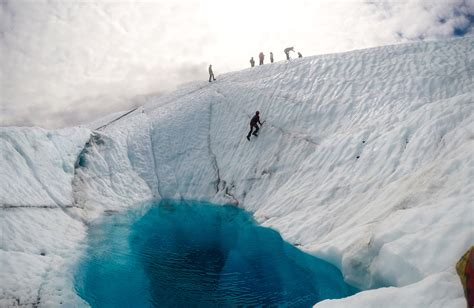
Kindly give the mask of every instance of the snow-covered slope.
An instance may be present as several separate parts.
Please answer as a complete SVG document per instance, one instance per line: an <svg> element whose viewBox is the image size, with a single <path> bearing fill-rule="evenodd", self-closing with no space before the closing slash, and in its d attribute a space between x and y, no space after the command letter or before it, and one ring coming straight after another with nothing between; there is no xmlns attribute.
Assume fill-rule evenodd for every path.
<svg viewBox="0 0 474 308"><path fill-rule="evenodd" d="M189 84L170 94L160 97L116 120L99 121L101 128L95 131L79 128L49 132L39 129L0 128L0 193L2 220L0 305L36 303L46 306L81 302L74 293L70 273L85 235L87 222L100 217L104 212L121 210L154 198L180 198L232 203L251 211L262 224L278 229L285 238L302 249L329 261L341 269L347 281L363 289L375 288L346 299L322 302L316 306L405 307L465 307L462 288L454 268L456 261L474 241L473 191L474 91L474 37L453 40L393 46L279 62L220 76L211 85L206 81ZM256 110L260 110L264 124L258 138L246 140L249 118Z"/></svg>

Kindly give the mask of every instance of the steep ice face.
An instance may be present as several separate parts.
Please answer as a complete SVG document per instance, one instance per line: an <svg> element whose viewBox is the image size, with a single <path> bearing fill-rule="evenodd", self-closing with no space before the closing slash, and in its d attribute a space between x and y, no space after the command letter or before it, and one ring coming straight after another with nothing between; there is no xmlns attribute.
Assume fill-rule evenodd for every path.
<svg viewBox="0 0 474 308"><path fill-rule="evenodd" d="M2 287L0 298L7 303L13 299L35 300L37 295L42 303L55 303L66 298L73 302L71 286L56 292L52 285L64 268L42 260L40 252L45 243L36 241L39 232L20 239L19 230L31 228L23 219L27 211L38 223L38 231L42 220L56 237L56 245L48 254L62 250L73 253L85 229L83 223L101 216L104 211L121 210L147 200L163 198L190 199L235 204L253 212L256 219L264 225L278 229L285 239L339 267L348 281L363 289L390 286L395 288L371 290L340 301L323 302L317 305L355 305L364 307L405 303L414 306L437 306L464 307L462 289L454 271L454 264L472 242L474 221L471 210L474 172L472 159L473 137L473 38L383 47L334 55L326 55L276 63L221 76L211 85L206 81L189 84L168 95L157 98L116 121L106 120L93 135L68 141L75 150L70 162L77 162L70 176L43 175L42 168L20 158L34 147L33 141L23 140L23 153L15 150L10 137L17 129L1 130L8 145L2 148L2 184L21 170L15 189L24 186L28 197L15 199L11 189L1 190L0 199L20 205L23 200L37 204L65 204L72 199L75 205L62 213L78 228L70 236L48 223L54 218L37 216L26 209L12 211L2 208L2 219L8 222L7 239L3 241L2 257L10 264L19 250L28 258L40 259L31 280L27 270L9 266L9 280L18 280L31 287ZM249 118L258 109L264 122L259 137L246 141ZM46 162L58 170L58 163ZM49 147L51 141L41 139L43 143ZM44 158L49 150L41 148ZM69 152L60 146L59 153Z"/></svg>
<svg viewBox="0 0 474 308"><path fill-rule="evenodd" d="M54 131L48 131L38 128L0 128L0 142L2 179L0 187L0 203L2 207L36 207L41 206L46 207L69 206L73 205L71 184L74 174L74 165L78 155L81 151L90 134L89 130L72 128Z"/></svg>
<svg viewBox="0 0 474 308"><path fill-rule="evenodd" d="M39 303L47 305L49 297L56 304L62 301L74 301L75 295L70 288L65 288L71 281L67 273L74 262L80 241L85 237L86 227L82 222L71 217L68 210L77 205L74 199L74 188L72 184L75 174L75 163L85 144L90 137L90 130L77 128L48 131L38 128L0 128L0 238L0 306L5 307L25 305L33 306Z"/></svg>

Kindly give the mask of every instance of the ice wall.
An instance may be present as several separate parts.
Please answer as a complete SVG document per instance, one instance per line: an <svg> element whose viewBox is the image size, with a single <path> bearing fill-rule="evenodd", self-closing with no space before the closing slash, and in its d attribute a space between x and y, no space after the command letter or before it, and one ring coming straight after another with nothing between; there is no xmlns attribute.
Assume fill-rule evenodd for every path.
<svg viewBox="0 0 474 308"><path fill-rule="evenodd" d="M85 237L86 227L81 221L71 217L68 211L77 205L74 195L74 188L72 184L75 174L75 162L90 136L89 129L74 128L50 131L39 128L0 128L0 307L9 307L13 306L32 307L39 304L46 306L51 303L72 302L77 300L70 283L70 269L76 257L80 241Z"/></svg>
<svg viewBox="0 0 474 308"><path fill-rule="evenodd" d="M388 287L364 292L345 300L321 302L318 306L383 306L432 307L464 307L463 293L454 269L455 262L472 243L474 237L473 196L473 105L474 37L454 40L383 47L340 54L320 56L275 63L220 76L212 84L205 81L186 85L174 92L156 99L113 122L109 119L85 139L77 140L73 173L68 177L52 177L29 184L31 174L21 171L22 185L30 191L52 199L52 204L67 204L64 200L74 200L74 206L63 212L78 226L69 243L64 232L56 233L58 247L47 248L49 255L61 250L73 252L82 238L86 223L110 211L116 211L155 198L181 198L233 203L252 212L261 223L279 230L283 237L303 249L331 262L340 268L348 281L361 288ZM34 268L38 275L16 288L2 287L0 295L3 302L31 298L41 304L51 304L73 295L71 289L52 292L52 277L59 277L64 268L43 265ZM21 242L16 234L27 225L23 217L39 217L28 209L17 209L13 215L5 208L2 217L8 221L8 228L2 228L2 262L11 263L13 251L22 251L29 258L35 256L44 244L35 242L36 234ZM249 117L259 109L264 123L259 137L246 141ZM10 150L15 158L11 164L8 153L2 145L2 164L9 166L8 174L15 174L21 164L22 152ZM15 279L27 273L12 266L7 267ZM0 197L15 200L10 190L3 190ZM28 172L39 174L35 164L30 164ZM25 140L25 148L34 147L31 141ZM7 137L14 133L13 129L1 134ZM34 251L26 253L27 241ZM58 190L66 182L70 189Z"/></svg>

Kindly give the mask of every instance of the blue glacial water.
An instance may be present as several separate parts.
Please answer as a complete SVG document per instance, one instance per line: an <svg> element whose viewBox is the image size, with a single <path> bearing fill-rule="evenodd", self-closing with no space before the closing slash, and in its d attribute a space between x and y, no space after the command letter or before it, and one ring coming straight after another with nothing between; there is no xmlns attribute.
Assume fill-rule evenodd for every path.
<svg viewBox="0 0 474 308"><path fill-rule="evenodd" d="M276 231L256 225L249 213L232 206L220 206L199 202L166 200L153 205L145 213L137 211L110 215L101 222L90 227L88 246L75 274L76 292L93 307L211 307L258 306L309 307L320 300L346 297L359 291L344 282L341 274L337 268L326 262L304 253L282 239Z"/></svg>

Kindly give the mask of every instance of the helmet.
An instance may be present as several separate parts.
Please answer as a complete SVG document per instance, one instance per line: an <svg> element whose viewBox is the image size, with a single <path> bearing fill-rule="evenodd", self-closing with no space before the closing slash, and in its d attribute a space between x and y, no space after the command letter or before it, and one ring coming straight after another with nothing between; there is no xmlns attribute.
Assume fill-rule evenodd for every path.
<svg viewBox="0 0 474 308"><path fill-rule="evenodd" d="M257 116L259 113L259 111L256 111Z"/></svg>

